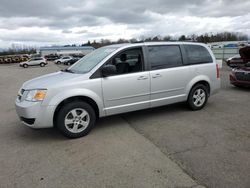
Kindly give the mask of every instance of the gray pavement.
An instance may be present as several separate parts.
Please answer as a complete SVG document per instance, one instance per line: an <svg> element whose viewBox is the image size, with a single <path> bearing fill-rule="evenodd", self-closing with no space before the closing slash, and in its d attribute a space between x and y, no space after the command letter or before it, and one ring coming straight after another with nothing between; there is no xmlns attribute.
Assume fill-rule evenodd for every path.
<svg viewBox="0 0 250 188"><path fill-rule="evenodd" d="M51 63L48 67L43 68L37 67L25 69L20 68L16 65L1 65L0 68L0 161L0 187L69 187L173 187L200 187L193 178L186 174L180 166L175 163L163 152L161 147L156 147L156 143L152 143L148 137L135 131L134 125L130 126L127 119L121 118L124 116L115 116L99 120L98 124L89 135L83 138L71 140L60 135L55 129L33 130L22 125L16 115L14 107L14 102L19 88L24 81L43 74L61 69ZM154 112L151 117L156 121L156 127L161 118L161 112L157 113ZM145 129L148 125L144 120L148 117L143 117L141 123L145 123ZM132 119L136 117L132 115L128 115L128 119ZM139 111L138 118L142 117ZM137 118L134 123L138 125ZM173 109L172 113L179 110ZM169 114L168 110L163 113ZM159 137L160 133L164 130L159 130Z"/></svg>
<svg viewBox="0 0 250 188"><path fill-rule="evenodd" d="M207 105L203 110L194 112L188 110L184 104L171 105L154 109L140 111L126 114L122 116L135 130L147 138L158 147L163 152L173 160L187 173L199 183L207 187L232 188L250 188L250 94L250 89L241 89L231 86L228 79L229 69L225 67L221 70L222 88L220 92L210 98Z"/></svg>

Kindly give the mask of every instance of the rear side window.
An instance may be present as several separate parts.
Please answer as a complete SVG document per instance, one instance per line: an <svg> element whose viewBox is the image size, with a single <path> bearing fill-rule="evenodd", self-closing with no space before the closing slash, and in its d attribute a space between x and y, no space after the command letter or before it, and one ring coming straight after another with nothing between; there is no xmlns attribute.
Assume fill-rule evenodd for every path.
<svg viewBox="0 0 250 188"><path fill-rule="evenodd" d="M211 56L207 49L205 47L198 45L184 45L185 50L187 58L187 60L186 64L197 64L208 63L212 63L213 61Z"/></svg>
<svg viewBox="0 0 250 188"><path fill-rule="evenodd" d="M148 49L148 59L151 64L151 69L154 70L168 68L180 66L182 65L182 58L179 46L177 45L169 45L167 46L149 46Z"/></svg>

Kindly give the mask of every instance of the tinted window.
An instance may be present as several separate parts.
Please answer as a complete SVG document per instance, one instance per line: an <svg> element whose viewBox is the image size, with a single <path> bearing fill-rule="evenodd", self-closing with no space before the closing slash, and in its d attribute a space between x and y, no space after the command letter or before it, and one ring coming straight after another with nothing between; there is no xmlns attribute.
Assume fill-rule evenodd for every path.
<svg viewBox="0 0 250 188"><path fill-rule="evenodd" d="M185 50L187 58L187 64L195 64L208 63L213 62L212 58L210 54L206 48L202 46L196 45L184 45Z"/></svg>
<svg viewBox="0 0 250 188"><path fill-rule="evenodd" d="M111 62L110 63L116 66L117 74L124 74L129 73L138 72L142 71L143 67L143 59L142 52L141 48L134 48L136 49L132 49L126 50L112 58Z"/></svg>
<svg viewBox="0 0 250 188"><path fill-rule="evenodd" d="M149 46L148 49L149 59L148 57L150 64L151 62L151 68L152 70L166 68L181 66L182 64L182 59L180 50L179 46Z"/></svg>

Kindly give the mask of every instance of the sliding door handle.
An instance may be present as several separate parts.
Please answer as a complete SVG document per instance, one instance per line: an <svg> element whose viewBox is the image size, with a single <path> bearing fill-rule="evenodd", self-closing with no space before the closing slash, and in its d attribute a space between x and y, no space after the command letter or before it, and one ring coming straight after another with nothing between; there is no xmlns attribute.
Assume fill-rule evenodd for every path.
<svg viewBox="0 0 250 188"><path fill-rule="evenodd" d="M151 77L154 78L162 77L162 75L160 74L156 74Z"/></svg>
<svg viewBox="0 0 250 188"><path fill-rule="evenodd" d="M149 78L145 76L141 76L136 79L138 80L145 80Z"/></svg>

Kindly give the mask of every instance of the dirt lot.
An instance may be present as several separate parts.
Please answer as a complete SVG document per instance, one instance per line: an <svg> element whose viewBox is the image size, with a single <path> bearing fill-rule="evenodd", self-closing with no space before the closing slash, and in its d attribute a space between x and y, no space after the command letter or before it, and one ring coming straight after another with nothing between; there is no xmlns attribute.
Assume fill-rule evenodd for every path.
<svg viewBox="0 0 250 188"><path fill-rule="evenodd" d="M66 139L53 129L41 130L32 130L22 125L15 114L14 102L18 89L24 81L34 77L61 69L64 66L58 67L52 64L44 68L37 67L25 69L20 68L16 65L6 65L0 66L0 148L0 187L197 187L201 185L206 187L237 188L250 187L250 118L249 114L250 104L250 90L235 88L228 83L228 75L229 71L226 67L221 71L222 81L222 88L219 94L211 97L205 109L197 112L190 112L183 103L154 109L140 111L101 119L88 137L72 140Z"/></svg>

